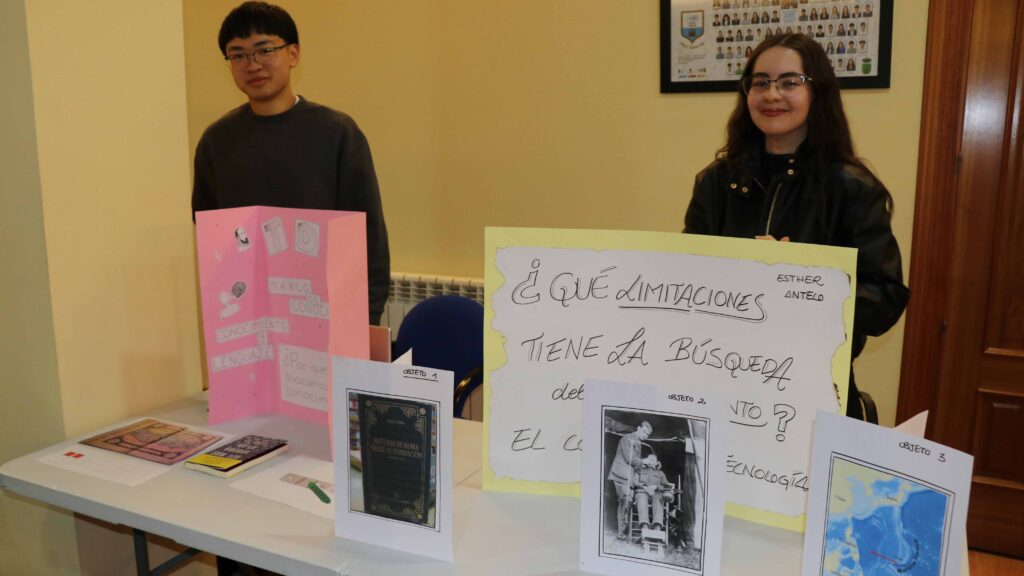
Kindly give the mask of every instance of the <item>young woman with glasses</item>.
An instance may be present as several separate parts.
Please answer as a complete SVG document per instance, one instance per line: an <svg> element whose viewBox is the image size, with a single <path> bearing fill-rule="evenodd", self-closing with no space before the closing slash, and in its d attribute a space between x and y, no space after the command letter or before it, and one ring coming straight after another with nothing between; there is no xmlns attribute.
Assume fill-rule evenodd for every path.
<svg viewBox="0 0 1024 576"><path fill-rule="evenodd" d="M767 39L754 49L742 74L736 106L727 123L727 143L716 153L716 160L697 176L692 198L686 213L684 233L690 233L841 246L858 249L856 309L853 330L853 358L862 351L868 336L880 336L896 323L905 307L910 292L903 284L900 251L891 229L892 197L885 187L855 153L836 78L825 52L815 40L802 34L784 34ZM847 416L863 417L851 369Z"/></svg>

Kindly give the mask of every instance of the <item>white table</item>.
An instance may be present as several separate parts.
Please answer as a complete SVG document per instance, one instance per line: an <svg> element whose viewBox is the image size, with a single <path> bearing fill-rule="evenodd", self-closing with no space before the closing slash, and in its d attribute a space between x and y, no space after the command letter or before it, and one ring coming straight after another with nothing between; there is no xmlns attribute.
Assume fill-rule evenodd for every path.
<svg viewBox="0 0 1024 576"><path fill-rule="evenodd" d="M455 563L448 563L334 537L333 521L229 487L230 481L188 470L179 463L166 473L135 487L123 486L43 464L38 457L96 434L89 434L0 465L0 488L81 514L169 538L181 544L284 574L307 575L453 575L505 574L528 575L583 574L578 571L579 499L489 492L481 491L481 424L457 419L454 426L454 495ZM726 518L722 573L727 575L774 574L789 576L800 574L802 535ZM232 434L254 433L290 439L290 451L327 460L330 446L325 428L276 415L227 423L212 428ZM206 426L206 402L202 397L183 401L147 415L195 426ZM275 459L252 470L279 462Z"/></svg>

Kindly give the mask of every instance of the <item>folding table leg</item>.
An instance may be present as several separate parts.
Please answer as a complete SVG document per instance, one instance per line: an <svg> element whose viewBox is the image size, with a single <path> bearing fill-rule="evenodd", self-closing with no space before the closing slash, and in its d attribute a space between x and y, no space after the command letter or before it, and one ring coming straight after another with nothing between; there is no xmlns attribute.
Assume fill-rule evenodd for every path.
<svg viewBox="0 0 1024 576"><path fill-rule="evenodd" d="M150 570L147 544L146 533L138 529L133 529L133 537L136 565L136 572L138 576L159 576L170 572L193 558L201 552L194 548L190 548L169 559L159 566Z"/></svg>

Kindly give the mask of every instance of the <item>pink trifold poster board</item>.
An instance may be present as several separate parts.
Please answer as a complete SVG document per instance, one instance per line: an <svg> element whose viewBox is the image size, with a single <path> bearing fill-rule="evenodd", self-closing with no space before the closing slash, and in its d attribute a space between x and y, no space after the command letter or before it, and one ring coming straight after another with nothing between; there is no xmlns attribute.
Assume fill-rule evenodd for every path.
<svg viewBox="0 0 1024 576"><path fill-rule="evenodd" d="M365 359L369 358L367 264L364 213L255 206L198 212L196 222L201 301L209 380L209 424L251 416L278 413L328 426L330 401L329 354Z"/></svg>

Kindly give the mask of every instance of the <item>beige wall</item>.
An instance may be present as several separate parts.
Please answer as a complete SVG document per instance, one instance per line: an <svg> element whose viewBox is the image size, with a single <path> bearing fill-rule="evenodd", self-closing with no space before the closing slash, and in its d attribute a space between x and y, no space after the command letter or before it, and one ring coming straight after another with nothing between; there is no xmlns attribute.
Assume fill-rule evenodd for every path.
<svg viewBox="0 0 1024 576"><path fill-rule="evenodd" d="M179 0L78 2L73 0L28 1L27 8L41 185L57 352L66 431L71 436L166 403L198 390L200 381L189 187L181 5Z"/></svg>
<svg viewBox="0 0 1024 576"><path fill-rule="evenodd" d="M65 439L54 338L37 152L31 74L24 1L0 2L0 68L5 71L4 101L0 109L0 269L4 270L0 317L0 363L4 372L0 380L0 463ZM79 565L72 516L4 492L0 493L0 574L73 574ZM53 548L51 541L61 542L62 546Z"/></svg>
<svg viewBox="0 0 1024 576"><path fill-rule="evenodd" d="M199 392L201 386L189 188L181 0L95 0L18 0L0 3L1 57L8 75L0 118L0 262L7 271L0 317L4 329L0 358L5 370L0 393L0 461ZM74 574L80 569L72 517L7 494L0 497L0 572L16 574ZM130 541L102 527L85 526L83 551L106 550L96 556L101 562L130 549ZM95 574L133 573L132 563L89 565L82 554L81 572Z"/></svg>

